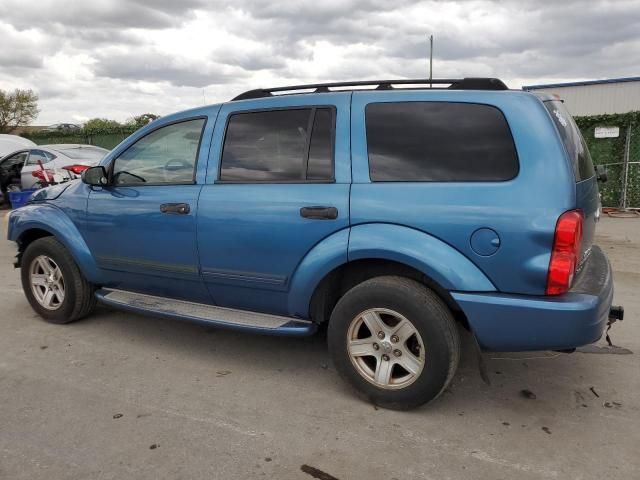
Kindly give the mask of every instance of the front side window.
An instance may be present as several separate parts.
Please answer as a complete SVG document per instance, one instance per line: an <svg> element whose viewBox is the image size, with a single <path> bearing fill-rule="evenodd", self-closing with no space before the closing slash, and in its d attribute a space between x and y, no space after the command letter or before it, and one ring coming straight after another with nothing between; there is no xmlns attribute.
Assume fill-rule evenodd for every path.
<svg viewBox="0 0 640 480"><path fill-rule="evenodd" d="M194 119L161 127L140 139L132 145L115 160L113 167L113 181L115 185L138 184L177 184L193 182L200 140L206 119Z"/></svg>
<svg viewBox="0 0 640 480"><path fill-rule="evenodd" d="M42 150L35 149L30 151L29 157L25 165L30 165L37 166L41 163L44 164L49 162L56 158L54 155L49 153Z"/></svg>
<svg viewBox="0 0 640 480"><path fill-rule="evenodd" d="M300 109L278 110L241 113L231 115L227 125L221 161L220 181L252 182L305 181L330 181L333 177L333 108L301 108Z"/></svg>
<svg viewBox="0 0 640 480"><path fill-rule="evenodd" d="M377 103L368 105L366 109L366 129L370 175L371 181L432 181L436 182L455 181L503 181L511 179L517 175L519 167L515 146L507 121L501 111L494 107L480 104L441 102L402 102L398 103Z"/></svg>

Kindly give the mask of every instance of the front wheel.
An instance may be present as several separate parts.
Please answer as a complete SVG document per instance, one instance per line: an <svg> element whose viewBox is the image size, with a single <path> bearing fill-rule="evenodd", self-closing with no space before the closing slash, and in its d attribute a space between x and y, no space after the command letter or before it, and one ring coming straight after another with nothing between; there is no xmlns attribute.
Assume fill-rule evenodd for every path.
<svg viewBox="0 0 640 480"><path fill-rule="evenodd" d="M459 360L459 337L454 318L445 304L434 292L416 281L404 277L384 276L363 282L346 293L337 304L331 316L328 331L329 348L337 370L360 394L373 403L387 408L403 410L413 408L435 399L446 387L453 377Z"/></svg>
<svg viewBox="0 0 640 480"><path fill-rule="evenodd" d="M44 237L36 240L29 244L24 253L21 260L21 279L24 292L32 308L45 320L51 323L62 324L77 320L87 315L94 309L96 302L94 295L95 288L83 276L71 255L61 243L53 237Z"/></svg>

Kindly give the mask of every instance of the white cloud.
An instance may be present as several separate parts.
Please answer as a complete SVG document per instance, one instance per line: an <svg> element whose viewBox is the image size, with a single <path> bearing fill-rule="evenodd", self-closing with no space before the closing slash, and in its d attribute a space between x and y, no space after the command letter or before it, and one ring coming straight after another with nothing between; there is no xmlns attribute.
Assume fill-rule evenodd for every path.
<svg viewBox="0 0 640 480"><path fill-rule="evenodd" d="M42 0L38 2L3 0L0 4L0 89L32 88L41 94L39 124L80 120L96 116L123 119L144 112L164 114L202 104L204 95L208 103L224 101L247 89L296 83L390 77L423 77L427 75L427 34L435 34L434 75L439 77L464 76L497 76L514 88L531 83L638 75L640 7L637 1L563 1L527 0L508 2L481 0L445 1L342 0L274 2L270 0L183 0Z"/></svg>

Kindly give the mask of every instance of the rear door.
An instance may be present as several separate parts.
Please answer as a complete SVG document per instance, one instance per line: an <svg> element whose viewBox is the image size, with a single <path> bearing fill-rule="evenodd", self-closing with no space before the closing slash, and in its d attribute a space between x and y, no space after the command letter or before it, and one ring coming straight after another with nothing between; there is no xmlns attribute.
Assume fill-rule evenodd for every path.
<svg viewBox="0 0 640 480"><path fill-rule="evenodd" d="M559 133L565 148L574 173L576 184L576 207L582 210L584 216L582 250L582 257L583 261L593 242L596 226L600 212L600 201L596 175L589 151L580 131L572 117L564 105L560 100L544 101L545 106L549 112Z"/></svg>
<svg viewBox="0 0 640 480"><path fill-rule="evenodd" d="M287 301L289 285L298 265L308 252L325 238L349 226L349 109L350 93L328 93L320 95L301 95L228 103L222 107L216 123L207 180L200 197L198 208L198 246L202 276L216 304L228 307L288 315Z"/></svg>
<svg viewBox="0 0 640 480"><path fill-rule="evenodd" d="M39 179L33 176L33 171L41 169L40 163L46 170L49 166L47 164L53 161L56 157L52 154L43 150L37 149L31 149L29 155L21 172L21 183L23 189L28 189L33 187L38 180Z"/></svg>

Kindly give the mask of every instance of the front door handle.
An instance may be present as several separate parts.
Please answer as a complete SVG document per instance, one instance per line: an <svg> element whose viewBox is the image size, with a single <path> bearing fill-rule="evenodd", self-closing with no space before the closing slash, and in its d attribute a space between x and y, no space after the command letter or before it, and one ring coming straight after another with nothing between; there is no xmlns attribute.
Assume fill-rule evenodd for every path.
<svg viewBox="0 0 640 480"><path fill-rule="evenodd" d="M304 218L324 220L335 220L338 216L338 212L337 208L333 207L323 206L314 206L310 207L304 207L300 208L300 215Z"/></svg>
<svg viewBox="0 0 640 480"><path fill-rule="evenodd" d="M162 213L173 214L190 214L190 205L186 203L167 203L160 205L160 210Z"/></svg>

